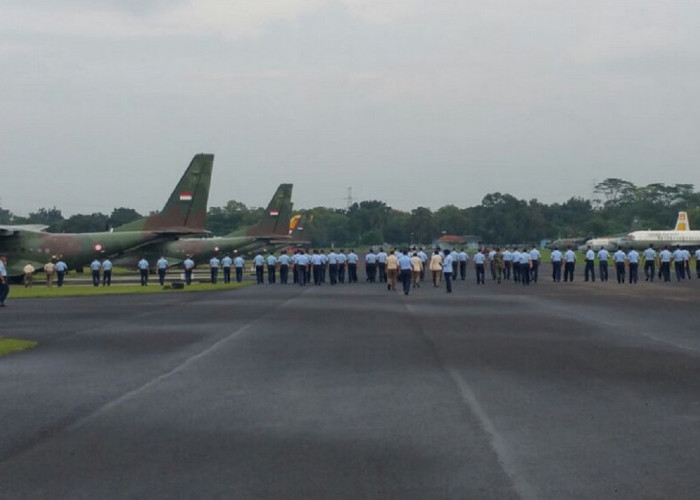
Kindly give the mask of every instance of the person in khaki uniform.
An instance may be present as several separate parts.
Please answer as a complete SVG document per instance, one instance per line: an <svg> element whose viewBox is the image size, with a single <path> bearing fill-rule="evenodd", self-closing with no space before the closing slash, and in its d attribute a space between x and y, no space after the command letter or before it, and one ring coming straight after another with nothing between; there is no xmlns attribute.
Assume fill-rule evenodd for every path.
<svg viewBox="0 0 700 500"><path fill-rule="evenodd" d="M48 262L48 263L44 265L44 270L46 277L46 285L47 287L51 287L53 283L53 281L55 274L55 264L53 260Z"/></svg>
<svg viewBox="0 0 700 500"><path fill-rule="evenodd" d="M429 268L432 273L432 279L434 287L439 287L442 275L442 262L443 258L440 254L439 250L436 249L430 259Z"/></svg>
<svg viewBox="0 0 700 500"><path fill-rule="evenodd" d="M416 251L411 258L412 272L412 284L413 288L420 287L420 280L421 274L423 270L423 265L421 260Z"/></svg>
<svg viewBox="0 0 700 500"><path fill-rule="evenodd" d="M387 257L385 263L386 276L387 280L387 290L395 290L395 286L398 274L398 259L395 254L394 250L391 250L389 255Z"/></svg>
<svg viewBox="0 0 700 500"><path fill-rule="evenodd" d="M23 270L24 276L23 283L25 287L31 287L33 283L33 273L35 272L35 268L30 264L32 263L28 263L24 266Z"/></svg>

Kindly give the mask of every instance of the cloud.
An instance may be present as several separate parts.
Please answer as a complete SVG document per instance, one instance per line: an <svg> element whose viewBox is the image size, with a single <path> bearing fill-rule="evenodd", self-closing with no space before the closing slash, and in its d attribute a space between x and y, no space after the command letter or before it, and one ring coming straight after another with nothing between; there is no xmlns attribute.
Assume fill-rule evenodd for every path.
<svg viewBox="0 0 700 500"><path fill-rule="evenodd" d="M4 12L0 24L4 31L63 36L74 36L96 38L121 37L148 37L194 35L214 35L230 38L257 36L266 25L272 22L291 19L316 9L328 0L239 0L232 2L213 0L187 0L176 2L149 2L148 7L134 8L134 3L104 2L82 2L50 3L39 8L34 4L16 4Z"/></svg>

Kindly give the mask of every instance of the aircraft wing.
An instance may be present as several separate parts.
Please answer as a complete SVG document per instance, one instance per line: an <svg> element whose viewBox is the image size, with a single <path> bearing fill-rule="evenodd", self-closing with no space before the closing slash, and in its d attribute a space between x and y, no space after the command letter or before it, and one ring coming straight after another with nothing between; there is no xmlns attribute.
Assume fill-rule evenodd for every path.
<svg viewBox="0 0 700 500"><path fill-rule="evenodd" d="M26 225L0 225L0 236L13 236L18 234L22 231L26 231L39 232L43 231L49 226L38 224L28 224Z"/></svg>
<svg viewBox="0 0 700 500"><path fill-rule="evenodd" d="M302 240L294 238L295 239L289 238L291 239L282 239L270 240L270 244L275 245L301 246L311 245L309 240Z"/></svg>
<svg viewBox="0 0 700 500"><path fill-rule="evenodd" d="M211 234L211 232L206 230L200 229L196 229L185 227L170 227L160 230L156 230L150 231L154 234L165 236L170 236L175 237L179 236L200 235L204 235Z"/></svg>

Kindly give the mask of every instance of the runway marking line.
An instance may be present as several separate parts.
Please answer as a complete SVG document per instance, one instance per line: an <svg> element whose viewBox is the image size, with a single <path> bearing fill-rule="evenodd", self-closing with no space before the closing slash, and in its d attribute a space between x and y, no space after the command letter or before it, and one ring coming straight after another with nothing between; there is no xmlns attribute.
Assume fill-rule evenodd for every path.
<svg viewBox="0 0 700 500"><path fill-rule="evenodd" d="M420 323L416 321L422 336L431 346L434 355L440 366L448 375L455 385L461 398L466 404L471 413L476 417L482 429L489 437L491 446L495 453L503 471L509 479L517 495L524 500L536 500L540 497L532 486L518 470L517 461L507 442L499 432L479 401L469 384L455 368L449 364L445 358L441 355L432 335L427 332ZM416 317L416 312L411 304L405 303L406 308L412 316Z"/></svg>

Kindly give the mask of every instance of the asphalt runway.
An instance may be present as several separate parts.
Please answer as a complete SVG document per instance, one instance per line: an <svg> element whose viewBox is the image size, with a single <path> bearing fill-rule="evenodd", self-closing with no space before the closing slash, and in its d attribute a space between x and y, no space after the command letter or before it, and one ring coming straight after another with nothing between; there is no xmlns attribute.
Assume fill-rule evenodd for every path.
<svg viewBox="0 0 700 500"><path fill-rule="evenodd" d="M467 282L458 281L451 296L427 284L407 295L368 283L334 286L258 285L234 291L60 299L11 300L0 312L0 335L40 341L37 349L0 358L0 499L191 498L280 499L683 499L700 498L700 377L699 280L634 285L596 282L549 283L542 272L540 283L527 287L511 283L475 285L472 271Z"/></svg>

